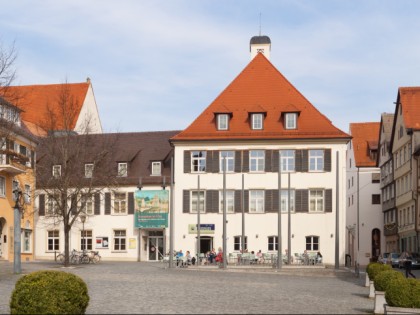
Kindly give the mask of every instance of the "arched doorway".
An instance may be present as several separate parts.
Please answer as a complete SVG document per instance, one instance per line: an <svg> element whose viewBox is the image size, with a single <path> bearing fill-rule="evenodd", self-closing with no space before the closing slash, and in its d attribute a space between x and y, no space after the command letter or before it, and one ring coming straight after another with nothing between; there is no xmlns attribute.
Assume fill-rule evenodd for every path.
<svg viewBox="0 0 420 315"><path fill-rule="evenodd" d="M376 228L372 230L372 257L377 259L381 253L381 247L380 249L381 239L380 230Z"/></svg>

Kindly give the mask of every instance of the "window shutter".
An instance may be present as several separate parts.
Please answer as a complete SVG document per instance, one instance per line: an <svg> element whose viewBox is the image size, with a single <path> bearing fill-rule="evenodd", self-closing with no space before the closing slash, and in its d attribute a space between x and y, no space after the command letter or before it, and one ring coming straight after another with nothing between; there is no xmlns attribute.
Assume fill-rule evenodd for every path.
<svg viewBox="0 0 420 315"><path fill-rule="evenodd" d="M190 213L190 191L188 190L183 190L183 213Z"/></svg>
<svg viewBox="0 0 420 315"><path fill-rule="evenodd" d="M272 203L273 212L278 212L280 204L279 201L279 190L277 189L278 190L273 190Z"/></svg>
<svg viewBox="0 0 420 315"><path fill-rule="evenodd" d="M218 173L220 171L220 167L219 158L220 155L218 150L214 150L216 151L211 151L213 152L212 155L213 156L212 161L212 172L214 173Z"/></svg>
<svg viewBox="0 0 420 315"><path fill-rule="evenodd" d="M308 190L303 189L299 189L295 191L295 211L298 212L308 212Z"/></svg>
<svg viewBox="0 0 420 315"><path fill-rule="evenodd" d="M272 150L265 150L265 172L272 172Z"/></svg>
<svg viewBox="0 0 420 315"><path fill-rule="evenodd" d="M273 196L275 192L275 190L265 190L265 194L264 192L265 198L265 212L275 212L275 210L273 206Z"/></svg>
<svg viewBox="0 0 420 315"><path fill-rule="evenodd" d="M216 213L218 212L218 208L219 192L216 190L207 190L205 193L205 207L206 212L211 213Z"/></svg>
<svg viewBox="0 0 420 315"><path fill-rule="evenodd" d="M326 189L325 192L325 212L332 212L332 189Z"/></svg>
<svg viewBox="0 0 420 315"><path fill-rule="evenodd" d="M302 150L295 150L295 168L296 172L302 172Z"/></svg>
<svg viewBox="0 0 420 315"><path fill-rule="evenodd" d="M106 215L110 215L111 213L111 194L109 193L105 193L105 205L104 214Z"/></svg>
<svg viewBox="0 0 420 315"><path fill-rule="evenodd" d="M272 153L272 172L278 172L279 170L279 151L277 150L273 150Z"/></svg>
<svg viewBox="0 0 420 315"><path fill-rule="evenodd" d="M184 151L184 173L191 173L191 155L190 151Z"/></svg>
<svg viewBox="0 0 420 315"><path fill-rule="evenodd" d="M244 150L243 152L242 150L243 156L243 172L249 172L249 152L248 150Z"/></svg>
<svg viewBox="0 0 420 315"><path fill-rule="evenodd" d="M39 215L41 216L45 216L45 194L40 194L39 197Z"/></svg>
<svg viewBox="0 0 420 315"><path fill-rule="evenodd" d="M329 172L331 172L331 149L325 149L324 152L324 171Z"/></svg>
<svg viewBox="0 0 420 315"><path fill-rule="evenodd" d="M235 190L234 195L234 208L236 213L242 213L242 190Z"/></svg>
<svg viewBox="0 0 420 315"><path fill-rule="evenodd" d="M249 213L249 190L244 190L244 211L245 213Z"/></svg>
<svg viewBox="0 0 420 315"><path fill-rule="evenodd" d="M134 194L133 192L129 192L128 195L128 214L134 214Z"/></svg>
<svg viewBox="0 0 420 315"><path fill-rule="evenodd" d="M100 194L98 193L97 192L94 196L94 215L100 215Z"/></svg>
<svg viewBox="0 0 420 315"><path fill-rule="evenodd" d="M242 151L235 151L234 170L235 172L240 173L242 170L242 159L241 161L242 155Z"/></svg>
<svg viewBox="0 0 420 315"><path fill-rule="evenodd" d="M308 155L308 150L302 150L302 172L308 172L309 167L308 162L309 164Z"/></svg>

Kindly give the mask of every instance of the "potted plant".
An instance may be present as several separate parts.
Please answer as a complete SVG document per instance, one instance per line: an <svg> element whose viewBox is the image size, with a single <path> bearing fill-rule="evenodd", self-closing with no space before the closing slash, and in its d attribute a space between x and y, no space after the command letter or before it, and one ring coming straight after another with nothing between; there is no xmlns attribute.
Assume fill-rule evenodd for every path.
<svg viewBox="0 0 420 315"><path fill-rule="evenodd" d="M415 279L409 279L402 277L403 278L398 277L390 280L385 292L385 297L386 303L384 307L384 314L420 314L420 282Z"/></svg>
<svg viewBox="0 0 420 315"><path fill-rule="evenodd" d="M384 314L384 304L386 304L385 293L389 286L392 279L404 278L403 274L400 272L392 270L386 270L376 275L374 283L375 292L374 313L377 314Z"/></svg>
<svg viewBox="0 0 420 315"><path fill-rule="evenodd" d="M368 274L370 280L369 283L369 298L374 298L375 296L375 290L374 285L375 277L382 272L388 270L392 270L391 266L382 264L380 263L375 262L373 263L369 263L366 270Z"/></svg>

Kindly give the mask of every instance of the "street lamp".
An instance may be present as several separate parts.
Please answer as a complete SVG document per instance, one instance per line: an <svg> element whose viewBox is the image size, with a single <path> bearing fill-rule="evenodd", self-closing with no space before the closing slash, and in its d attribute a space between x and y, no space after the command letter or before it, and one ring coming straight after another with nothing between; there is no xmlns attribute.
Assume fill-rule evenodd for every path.
<svg viewBox="0 0 420 315"><path fill-rule="evenodd" d="M85 235L84 224L86 220L86 215L82 214L81 216L80 214L80 218L82 223L82 250L85 251L86 249L86 244Z"/></svg>
<svg viewBox="0 0 420 315"><path fill-rule="evenodd" d="M14 274L21 274L21 206L22 192L18 186L13 192L13 198L15 202L14 209Z"/></svg>

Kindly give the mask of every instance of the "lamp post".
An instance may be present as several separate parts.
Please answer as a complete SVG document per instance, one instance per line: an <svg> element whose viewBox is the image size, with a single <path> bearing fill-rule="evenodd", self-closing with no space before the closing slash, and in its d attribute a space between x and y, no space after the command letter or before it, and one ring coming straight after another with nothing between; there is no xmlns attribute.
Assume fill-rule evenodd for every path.
<svg viewBox="0 0 420 315"><path fill-rule="evenodd" d="M82 223L82 251L85 251L86 250L86 246L85 233L84 226L86 219L86 215L82 214L81 216L80 214L80 218Z"/></svg>
<svg viewBox="0 0 420 315"><path fill-rule="evenodd" d="M21 204L22 192L19 188L15 188L17 189L13 190L15 204L14 209L14 274L21 274Z"/></svg>

